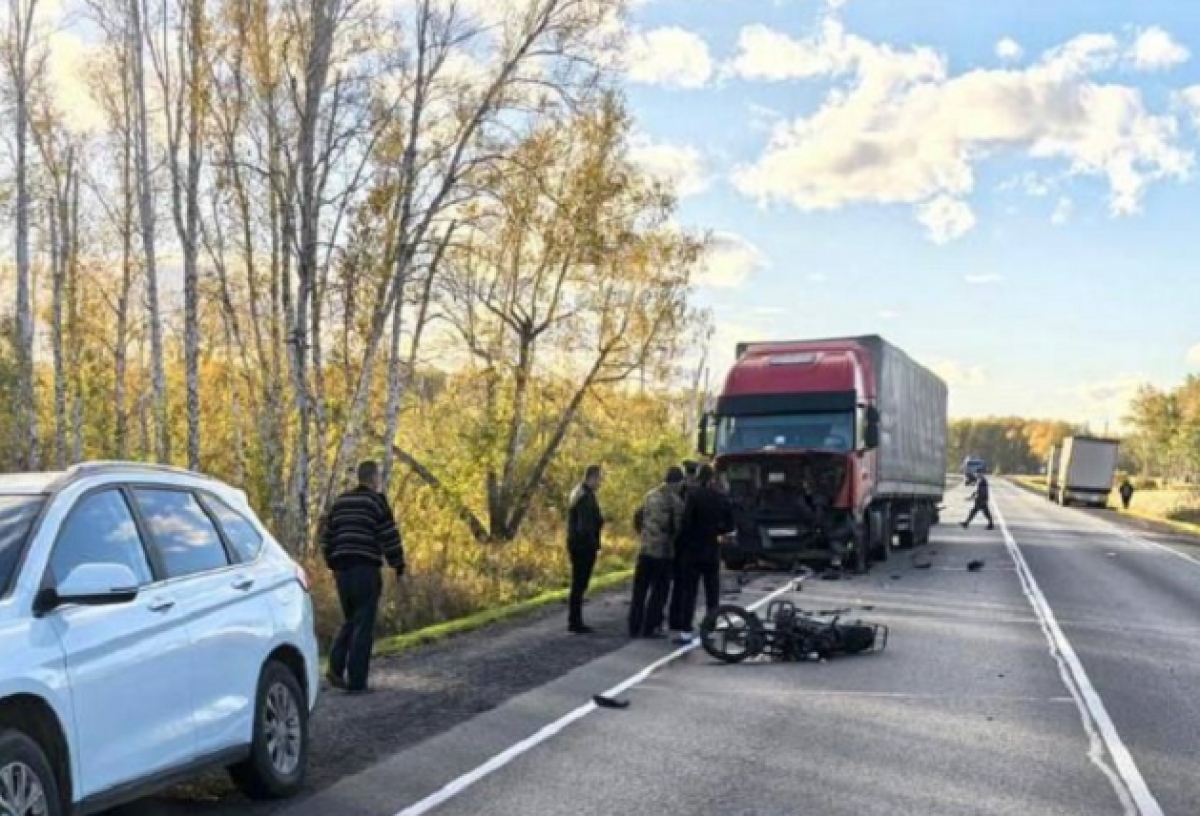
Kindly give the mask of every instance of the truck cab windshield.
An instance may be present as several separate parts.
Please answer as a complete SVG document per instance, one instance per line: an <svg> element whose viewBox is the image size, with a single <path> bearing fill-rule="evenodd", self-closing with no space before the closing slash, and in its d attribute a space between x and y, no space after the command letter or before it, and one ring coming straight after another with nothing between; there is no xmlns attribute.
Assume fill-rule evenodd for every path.
<svg viewBox="0 0 1200 816"><path fill-rule="evenodd" d="M717 437L717 454L724 454L765 450L816 450L846 452L854 450L854 415L850 413L814 413L758 416L726 416L719 419Z"/></svg>

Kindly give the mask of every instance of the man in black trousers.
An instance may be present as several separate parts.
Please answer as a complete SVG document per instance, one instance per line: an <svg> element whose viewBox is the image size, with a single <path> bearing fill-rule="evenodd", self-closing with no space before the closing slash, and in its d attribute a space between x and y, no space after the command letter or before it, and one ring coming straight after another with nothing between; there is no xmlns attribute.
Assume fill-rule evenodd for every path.
<svg viewBox="0 0 1200 816"><path fill-rule="evenodd" d="M678 632L677 642L687 642L691 639L697 601L701 582L705 590L706 614L711 614L720 604L720 540L734 530L732 508L726 496L715 487L716 473L710 465L701 465L697 473L695 485L688 489L677 546L683 572L681 584L676 587L679 597L679 606L672 605L673 619L670 626Z"/></svg>
<svg viewBox="0 0 1200 816"><path fill-rule="evenodd" d="M602 472L599 465L588 465L583 482L575 488L570 499L568 517L567 544L572 570L571 588L569 598L569 613L568 630L575 634L591 634L593 629L585 625L583 619L583 602L601 546L601 535L604 522L597 496L602 480Z"/></svg>
<svg viewBox="0 0 1200 816"><path fill-rule="evenodd" d="M630 638L654 638L660 636L664 610L671 584L676 539L684 506L682 497L683 473L679 467L669 467L662 483L645 496L641 510L641 524L638 530L640 545L636 567L628 622Z"/></svg>
<svg viewBox="0 0 1200 816"><path fill-rule="evenodd" d="M364 461L357 468L358 486L337 497L322 525L321 542L324 559L335 575L337 590L345 621L335 639L330 655L327 679L332 686L353 693L365 693L368 689L367 683L378 607L382 593L381 569L386 562L399 578L405 573L405 559L400 532L391 509L381 490L380 469L374 461Z"/></svg>
<svg viewBox="0 0 1200 816"><path fill-rule="evenodd" d="M977 476L976 490L972 497L974 505L967 518L962 524L963 529L968 527L976 515L981 513L988 521L987 530L994 529L993 519L989 509L990 493L989 483L985 475L981 472Z"/></svg>

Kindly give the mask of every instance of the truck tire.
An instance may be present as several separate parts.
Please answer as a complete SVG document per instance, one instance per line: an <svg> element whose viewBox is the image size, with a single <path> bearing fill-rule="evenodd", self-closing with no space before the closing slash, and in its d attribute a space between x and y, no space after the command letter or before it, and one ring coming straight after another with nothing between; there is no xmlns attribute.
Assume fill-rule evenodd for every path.
<svg viewBox="0 0 1200 816"><path fill-rule="evenodd" d="M892 546L893 535L890 513L885 509L868 514L870 535L870 551L872 560L881 563L887 563Z"/></svg>
<svg viewBox="0 0 1200 816"><path fill-rule="evenodd" d="M867 574L869 567L868 552L869 544L868 523L864 520L856 532L854 540L854 549L851 555L851 567L856 574Z"/></svg>
<svg viewBox="0 0 1200 816"><path fill-rule="evenodd" d="M745 556L737 555L729 555L723 557L724 566L728 570L738 572L744 571L748 565L748 560Z"/></svg>

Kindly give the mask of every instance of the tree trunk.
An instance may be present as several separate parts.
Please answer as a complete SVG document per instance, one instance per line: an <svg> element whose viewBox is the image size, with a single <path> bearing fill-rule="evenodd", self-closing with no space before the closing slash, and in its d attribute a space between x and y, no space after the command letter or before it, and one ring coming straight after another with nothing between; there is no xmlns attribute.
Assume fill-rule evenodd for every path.
<svg viewBox="0 0 1200 816"><path fill-rule="evenodd" d="M151 374L156 436L155 454L159 462L168 463L171 458L171 438L166 386L162 317L160 304L156 249L156 220L149 145L149 123L145 88L143 15L140 0L129 0L131 28L129 45L131 57L133 93L136 118L135 127L135 158L141 235L146 277L146 286L151 346Z"/></svg>
<svg viewBox="0 0 1200 816"><path fill-rule="evenodd" d="M15 98L15 164L16 186L15 216L16 294L16 318L18 377L17 433L24 432L24 438L17 441L19 467L35 471L39 465L39 439L34 352L34 334L35 328L31 279L30 238L29 145L30 111L33 82L30 60L33 43L33 20L37 7L37 0L31 0L24 6L17 0L11 4L10 24L13 28L13 52L9 55Z"/></svg>

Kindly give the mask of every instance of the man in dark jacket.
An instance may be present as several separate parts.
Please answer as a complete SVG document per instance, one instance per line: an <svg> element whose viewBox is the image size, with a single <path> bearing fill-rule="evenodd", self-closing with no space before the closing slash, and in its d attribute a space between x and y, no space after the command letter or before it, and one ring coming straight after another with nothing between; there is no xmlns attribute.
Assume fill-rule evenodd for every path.
<svg viewBox="0 0 1200 816"><path fill-rule="evenodd" d="M583 602L601 546L601 535L604 522L597 496L602 480L602 471L598 465L588 465L583 482L573 491L570 499L568 517L567 545L571 563L572 575L569 603L569 615L568 630L575 634L590 634L593 630L583 623Z"/></svg>
<svg viewBox="0 0 1200 816"><path fill-rule="evenodd" d="M660 485L645 496L640 515L641 523L638 530L640 546L635 572L629 619L629 634L631 638L658 638L663 621L663 613L671 583L676 539L679 531L684 502L682 496L683 471L677 467L670 467Z"/></svg>
<svg viewBox="0 0 1200 816"><path fill-rule="evenodd" d="M989 509L990 493L990 485L985 475L981 472L977 475L976 491L970 498L975 502L966 520L962 524L962 528L967 528L976 516L981 513L988 521L988 530L994 529L994 523Z"/></svg>
<svg viewBox="0 0 1200 816"><path fill-rule="evenodd" d="M693 638L692 630L700 585L703 581L707 614L715 611L720 601L720 540L734 530L732 509L727 497L714 487L715 473L710 465L704 464L698 469L695 485L688 489L677 546L682 567L682 580L672 599L671 628L678 632L677 642L687 642Z"/></svg>
<svg viewBox="0 0 1200 816"><path fill-rule="evenodd" d="M381 570L385 562L399 578L405 571L405 559L400 532L390 506L380 490L380 471L376 462L366 461L359 465L357 471L358 485L336 499L323 522L321 536L322 552L327 565L333 570L344 619L331 650L327 678L332 686L354 693L366 692L376 617L382 591Z"/></svg>
<svg viewBox="0 0 1200 816"><path fill-rule="evenodd" d="M1128 478L1124 478L1119 488L1119 493L1122 504L1124 510L1129 510L1132 498L1135 491L1133 486Z"/></svg>

